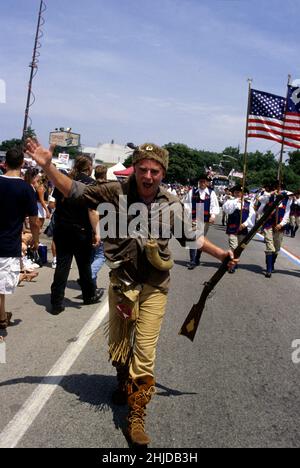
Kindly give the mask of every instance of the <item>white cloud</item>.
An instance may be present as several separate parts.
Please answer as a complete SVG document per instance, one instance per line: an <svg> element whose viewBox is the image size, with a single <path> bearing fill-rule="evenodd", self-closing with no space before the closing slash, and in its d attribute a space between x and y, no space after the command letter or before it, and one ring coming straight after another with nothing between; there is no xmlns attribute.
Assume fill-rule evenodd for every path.
<svg viewBox="0 0 300 468"><path fill-rule="evenodd" d="M100 0L90 0L88 9L79 0L72 2L49 2L44 29L39 70L32 87L37 99L31 111L36 129L46 134L54 126L66 124L83 133L83 139L87 144L115 136L125 141L130 134L135 141L147 140L152 135L154 142L181 141L194 146L198 144L209 149L221 148L244 139L248 73L253 74L253 78L264 85L271 78L280 87L278 72L298 62L297 46L292 39L293 28L286 34L269 26L277 19L276 10L265 12L265 24L258 22L253 8L246 2L213 2L193 0L150 0L124 2ZM1 64L4 69L0 76L9 83L7 106L1 106L1 132L5 138L7 116L15 115L17 133L24 111L29 73L28 64L31 58L37 9L28 2L24 13L11 11L0 19L0 27L4 40L0 45ZM256 6L260 3L254 0Z"/></svg>

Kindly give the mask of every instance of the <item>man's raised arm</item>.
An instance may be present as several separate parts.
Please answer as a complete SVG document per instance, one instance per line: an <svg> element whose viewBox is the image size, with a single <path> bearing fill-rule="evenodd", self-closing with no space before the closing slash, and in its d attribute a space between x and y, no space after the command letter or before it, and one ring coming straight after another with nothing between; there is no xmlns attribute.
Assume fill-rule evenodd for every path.
<svg viewBox="0 0 300 468"><path fill-rule="evenodd" d="M72 186L72 180L68 177L60 172L56 168L52 163L53 151L56 145L51 145L48 150L41 145L37 140L30 138L26 140L26 152L42 168L48 177L58 190L67 198L70 194Z"/></svg>

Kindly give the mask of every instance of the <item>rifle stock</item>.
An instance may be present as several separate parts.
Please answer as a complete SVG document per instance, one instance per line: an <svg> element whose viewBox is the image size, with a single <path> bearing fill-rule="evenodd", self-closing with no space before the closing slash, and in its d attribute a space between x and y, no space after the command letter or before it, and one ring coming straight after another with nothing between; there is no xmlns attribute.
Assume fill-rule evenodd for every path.
<svg viewBox="0 0 300 468"><path fill-rule="evenodd" d="M206 301L210 294L214 289L219 281L220 281L227 271L227 266L231 259L229 255L222 263L220 267L207 283L205 283L203 290L198 303L193 305L180 330L179 335L182 335L193 341L197 331L205 306ZM247 235L234 251L234 258L238 259L247 246L260 229L266 222L268 218L269 218L284 199L293 195L294 194L288 195L279 195L272 206L268 207L265 212L252 229L248 233Z"/></svg>

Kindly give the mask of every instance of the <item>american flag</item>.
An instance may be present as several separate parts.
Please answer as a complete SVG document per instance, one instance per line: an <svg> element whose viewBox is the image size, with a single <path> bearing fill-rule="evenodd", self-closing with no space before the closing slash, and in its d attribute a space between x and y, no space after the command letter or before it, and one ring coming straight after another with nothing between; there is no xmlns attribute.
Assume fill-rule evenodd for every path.
<svg viewBox="0 0 300 468"><path fill-rule="evenodd" d="M291 147L300 148L300 88L296 87L288 86L288 95L287 100L283 97L252 89L250 97L250 108L248 122L248 137L260 138L273 140Z"/></svg>

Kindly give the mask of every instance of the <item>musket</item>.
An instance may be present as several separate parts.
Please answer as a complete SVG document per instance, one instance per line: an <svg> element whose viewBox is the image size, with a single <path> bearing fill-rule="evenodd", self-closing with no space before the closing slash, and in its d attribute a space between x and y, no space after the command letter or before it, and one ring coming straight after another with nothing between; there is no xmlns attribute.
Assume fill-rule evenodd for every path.
<svg viewBox="0 0 300 468"><path fill-rule="evenodd" d="M208 298L218 283L228 270L228 263L232 260L229 255L222 263L220 267L212 277L208 281L204 283L204 287L198 303L193 305L180 330L179 335L185 336L193 341ZM295 194L280 194L276 199L272 205L266 208L265 212L252 229L248 233L242 242L240 242L234 253L234 258L238 259L241 255L247 246L260 229L266 222L283 200L294 195Z"/></svg>

